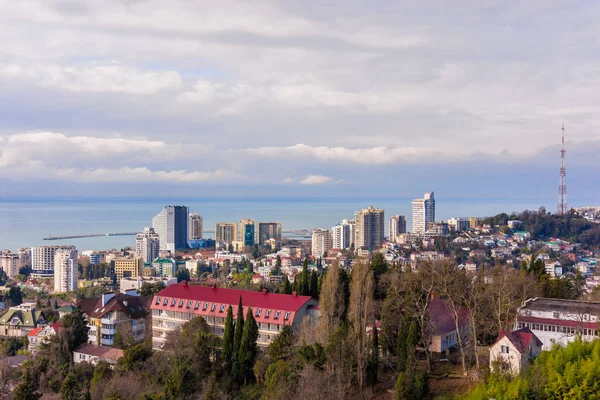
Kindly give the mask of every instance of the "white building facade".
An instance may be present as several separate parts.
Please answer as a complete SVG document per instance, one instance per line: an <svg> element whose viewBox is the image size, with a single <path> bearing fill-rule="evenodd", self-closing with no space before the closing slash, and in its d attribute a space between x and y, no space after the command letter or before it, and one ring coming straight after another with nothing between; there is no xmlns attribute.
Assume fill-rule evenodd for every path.
<svg viewBox="0 0 600 400"><path fill-rule="evenodd" d="M376 209L371 206L355 212L355 219L354 240L355 248L358 249L363 246L372 249L378 249L385 240L385 230L384 209Z"/></svg>
<svg viewBox="0 0 600 400"><path fill-rule="evenodd" d="M405 216L399 215L395 215L390 218L389 223L389 230L388 241L395 241L398 235L406 233L406 220Z"/></svg>
<svg viewBox="0 0 600 400"><path fill-rule="evenodd" d="M152 220L152 226L160 239L160 250L169 250L173 255L177 249L187 248L189 209L185 206L169 206L164 207L162 211Z"/></svg>
<svg viewBox="0 0 600 400"><path fill-rule="evenodd" d="M146 227L143 232L136 235L136 254L144 260L144 263L150 263L159 256L160 246L160 236L156 233L154 229Z"/></svg>
<svg viewBox="0 0 600 400"><path fill-rule="evenodd" d="M333 248L333 244L332 235L330 231L326 229L320 229L312 231L312 255L315 257L322 257L325 253Z"/></svg>
<svg viewBox="0 0 600 400"><path fill-rule="evenodd" d="M435 220L435 203L434 192L425 193L424 198L412 200L412 215L413 219L412 224L412 233L422 234L428 231L429 223L434 222Z"/></svg>
<svg viewBox="0 0 600 400"><path fill-rule="evenodd" d="M78 265L77 250L72 248L70 249L59 249L55 252L54 261L54 292L57 293L70 292L77 289L78 277Z"/></svg>
<svg viewBox="0 0 600 400"><path fill-rule="evenodd" d="M31 276L37 278L52 277L54 274L54 263L56 251L60 249L71 250L75 250L75 246L69 245L63 245L61 246L57 245L55 246L42 246L32 247L31 251L32 263L32 271Z"/></svg>
<svg viewBox="0 0 600 400"><path fill-rule="evenodd" d="M332 228L332 248L339 249L347 249L351 247L352 243L354 243L354 221L345 219L340 223Z"/></svg>

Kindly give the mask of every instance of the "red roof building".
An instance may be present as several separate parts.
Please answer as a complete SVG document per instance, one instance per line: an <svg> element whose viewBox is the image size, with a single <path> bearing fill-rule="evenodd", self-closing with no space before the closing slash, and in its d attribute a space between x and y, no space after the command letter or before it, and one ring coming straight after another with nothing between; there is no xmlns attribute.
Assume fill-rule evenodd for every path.
<svg viewBox="0 0 600 400"><path fill-rule="evenodd" d="M223 336L225 319L229 305L233 308L234 319L237 314L238 304L242 298L242 310L245 317L250 307L259 329L258 345L267 347L284 325L290 325L297 330L303 318L309 315L316 317L318 312L309 310L309 306L313 306L318 303L309 296L290 295L269 293L265 290L261 292L203 286L192 286L185 283L171 285L154 296L151 304L153 325L153 349L162 349L167 339L167 333L176 329L186 322L198 316L203 317L211 328L213 333L219 336Z"/></svg>
<svg viewBox="0 0 600 400"><path fill-rule="evenodd" d="M501 330L495 343L490 348L490 367L492 371L499 370L516 375L523 371L529 365L529 361L538 356L542 349L543 343L529 328L523 328L512 332Z"/></svg>

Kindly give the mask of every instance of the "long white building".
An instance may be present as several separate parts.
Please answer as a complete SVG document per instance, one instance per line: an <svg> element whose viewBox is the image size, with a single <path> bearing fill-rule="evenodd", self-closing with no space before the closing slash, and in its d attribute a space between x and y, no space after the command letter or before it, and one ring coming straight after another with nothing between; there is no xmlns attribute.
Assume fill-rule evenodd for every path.
<svg viewBox="0 0 600 400"><path fill-rule="evenodd" d="M78 265L77 250L74 248L57 249L54 258L54 292L57 293L70 292L77 289L78 277Z"/></svg>
<svg viewBox="0 0 600 400"><path fill-rule="evenodd" d="M349 249L354 241L354 220L343 219L341 223L333 227L332 228L332 248L337 249Z"/></svg>
<svg viewBox="0 0 600 400"><path fill-rule="evenodd" d="M31 251L32 265L32 271L31 276L37 278L52 277L54 274L54 264L56 251L60 249L75 250L75 246L69 245L56 245L52 246L42 246L32 247Z"/></svg>
<svg viewBox="0 0 600 400"><path fill-rule="evenodd" d="M322 257L324 253L332 249L333 247L332 235L330 231L326 229L318 229L312 231L312 255L315 257Z"/></svg>
<svg viewBox="0 0 600 400"><path fill-rule="evenodd" d="M144 232L136 234L136 254L144 260L144 263L151 263L159 256L160 246L160 237L153 228L144 228Z"/></svg>
<svg viewBox="0 0 600 400"><path fill-rule="evenodd" d="M428 231L429 223L434 222L435 220L435 203L434 192L425 193L424 198L412 200L412 233L422 234Z"/></svg>

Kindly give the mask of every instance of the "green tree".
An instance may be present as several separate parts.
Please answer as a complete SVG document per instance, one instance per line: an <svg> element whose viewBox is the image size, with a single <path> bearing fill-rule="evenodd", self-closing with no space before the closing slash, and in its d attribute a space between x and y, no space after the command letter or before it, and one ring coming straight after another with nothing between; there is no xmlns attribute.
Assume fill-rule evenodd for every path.
<svg viewBox="0 0 600 400"><path fill-rule="evenodd" d="M292 294L292 288L287 276L288 275L284 276L284 280L282 286L281 293L286 294Z"/></svg>
<svg viewBox="0 0 600 400"><path fill-rule="evenodd" d="M258 338L258 326L252 313L252 308L248 308L246 319L244 326L243 334L239 350L238 361L239 359L239 374L238 376L240 384L243 380L244 385L252 378L253 372L253 368L258 352L257 344L256 342Z"/></svg>
<svg viewBox="0 0 600 400"><path fill-rule="evenodd" d="M273 361L282 360L289 360L294 353L294 347L297 339L294 334L293 330L290 325L284 325L283 329L280 332L275 338L270 345L268 349L268 353Z"/></svg>
<svg viewBox="0 0 600 400"><path fill-rule="evenodd" d="M371 353L370 358L367 364L367 371L366 376L367 382L373 387L377 384L377 380L379 364L379 353L378 330L375 323L373 325L372 331L371 346Z"/></svg>
<svg viewBox="0 0 600 400"><path fill-rule="evenodd" d="M117 365L117 370L122 372L131 371L135 371L142 370L145 363L152 355L151 347L149 342L145 342L140 344L136 345L125 350L122 357L118 360Z"/></svg>
<svg viewBox="0 0 600 400"><path fill-rule="evenodd" d="M236 381L240 381L240 364L239 351L241 344L243 336L244 326L245 321L244 320L243 312L242 297L240 296L237 312L237 317L235 322L234 337L233 346L232 365L232 369L231 371L232 375Z"/></svg>
<svg viewBox="0 0 600 400"><path fill-rule="evenodd" d="M301 282L300 293L301 295L306 296L310 295L310 279L308 269L308 260L309 259L305 258L303 263L302 276Z"/></svg>
<svg viewBox="0 0 600 400"><path fill-rule="evenodd" d="M409 397L407 395L408 391L406 387L405 381L406 379L405 375L403 372L399 372L396 382L395 386L394 399L397 400L405 400Z"/></svg>
<svg viewBox="0 0 600 400"><path fill-rule="evenodd" d="M310 286L309 284L310 290L310 296L313 298L318 300L319 294L318 275L316 271L311 272L310 281Z"/></svg>
<svg viewBox="0 0 600 400"><path fill-rule="evenodd" d="M51 308L52 307L50 298L48 298L46 303L46 307L49 308Z"/></svg>
<svg viewBox="0 0 600 400"><path fill-rule="evenodd" d="M16 287L11 287L8 292L8 297L11 306L16 306L20 305L23 301L23 299L21 291L19 287L18 286Z"/></svg>
<svg viewBox="0 0 600 400"><path fill-rule="evenodd" d="M225 372L231 373L232 363L233 365L234 343L234 333L233 310L231 304L228 308L225 323L223 341L223 348L222 355Z"/></svg>
<svg viewBox="0 0 600 400"><path fill-rule="evenodd" d="M161 282L156 282L154 283L144 283L140 289L140 295L143 296L153 296L165 288Z"/></svg>
<svg viewBox="0 0 600 400"><path fill-rule="evenodd" d="M74 372L70 371L65 378L61 386L60 390L61 400L78 400L82 399L83 395L80 378L79 380Z"/></svg>
<svg viewBox="0 0 600 400"><path fill-rule="evenodd" d="M70 314L67 315L71 318L65 318L63 324L68 331L68 335L69 351L71 352L75 349L82 344L87 343L88 339L88 333L89 329L86 322L85 315L82 310L77 306L76 309ZM66 321L71 320L68 322Z"/></svg>
<svg viewBox="0 0 600 400"><path fill-rule="evenodd" d="M398 371L402 372L406 371L408 356L408 349L407 349L409 329L410 324L407 317L402 321L401 325L396 342L396 351L397 365Z"/></svg>
<svg viewBox="0 0 600 400"><path fill-rule="evenodd" d="M13 400L38 400L43 396L35 390L38 388L34 384L31 372L28 368L22 381L15 389L13 393Z"/></svg>

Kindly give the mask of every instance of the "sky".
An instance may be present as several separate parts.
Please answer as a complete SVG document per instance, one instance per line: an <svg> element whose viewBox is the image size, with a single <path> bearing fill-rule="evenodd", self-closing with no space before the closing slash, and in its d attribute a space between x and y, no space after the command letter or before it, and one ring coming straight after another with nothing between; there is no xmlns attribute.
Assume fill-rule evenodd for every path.
<svg viewBox="0 0 600 400"><path fill-rule="evenodd" d="M600 3L592 1L545 1L510 2L490 0L436 1L264 1L44 0L0 1L0 146L0 196L165 196L168 192L188 195L309 196L380 196L421 197L424 191L436 190L436 197L524 198L556 199L562 122L566 128L567 172L571 204L600 203L600 40Z"/></svg>

